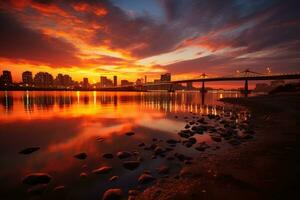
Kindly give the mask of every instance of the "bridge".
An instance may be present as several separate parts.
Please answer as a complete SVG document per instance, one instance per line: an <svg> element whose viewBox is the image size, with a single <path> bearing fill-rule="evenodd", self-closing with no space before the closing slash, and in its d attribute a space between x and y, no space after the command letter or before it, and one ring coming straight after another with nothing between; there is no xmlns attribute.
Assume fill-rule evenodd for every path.
<svg viewBox="0 0 300 200"><path fill-rule="evenodd" d="M175 84L186 83L191 83L198 82L202 83L202 86L200 90L203 94L205 91L205 82L209 82L228 81L244 81L244 88L243 93L248 96L249 92L248 85L248 81L269 80L283 80L300 79L300 73L278 74L271 74L269 69L267 74L265 74L252 71L248 69L245 69L247 70L241 72L237 71L237 73L233 75L224 76L220 76L210 77L204 73L199 76L201 77L191 79L179 80L172 81L168 82L154 83L144 84L145 87L149 86L162 85L169 85L169 90L170 92L174 91L174 86Z"/></svg>

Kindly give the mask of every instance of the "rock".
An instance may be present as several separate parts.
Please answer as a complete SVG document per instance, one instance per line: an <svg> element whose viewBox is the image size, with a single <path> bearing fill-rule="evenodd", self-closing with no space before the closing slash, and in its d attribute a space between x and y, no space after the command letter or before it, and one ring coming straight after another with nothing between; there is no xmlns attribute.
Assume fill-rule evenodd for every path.
<svg viewBox="0 0 300 200"><path fill-rule="evenodd" d="M121 189L117 188L114 188L106 190L104 194L103 195L102 200L120 200L122 199L123 191Z"/></svg>
<svg viewBox="0 0 300 200"><path fill-rule="evenodd" d="M204 142L201 142L200 144L199 142L195 148L196 150L200 151L204 151L208 148L210 147Z"/></svg>
<svg viewBox="0 0 300 200"><path fill-rule="evenodd" d="M157 146L157 144L152 144L144 148L146 150L154 150Z"/></svg>
<svg viewBox="0 0 300 200"><path fill-rule="evenodd" d="M113 158L113 154L109 153L104 153L106 154L102 154L102 157L108 159L112 159Z"/></svg>
<svg viewBox="0 0 300 200"><path fill-rule="evenodd" d="M193 175L193 173L191 169L187 167L183 167L185 168L182 168L179 174L179 176L184 178L188 177L192 177Z"/></svg>
<svg viewBox="0 0 300 200"><path fill-rule="evenodd" d="M87 154L83 152L84 153L80 153L73 156L78 159L83 160L87 158Z"/></svg>
<svg viewBox="0 0 300 200"><path fill-rule="evenodd" d="M140 147L141 147L145 146L145 142L144 144L143 142L138 145Z"/></svg>
<svg viewBox="0 0 300 200"><path fill-rule="evenodd" d="M81 173L80 174L80 178L86 178L88 176L87 173L83 172Z"/></svg>
<svg viewBox="0 0 300 200"><path fill-rule="evenodd" d="M157 155L159 155L165 152L163 148L161 146L157 146L154 150L154 153Z"/></svg>
<svg viewBox="0 0 300 200"><path fill-rule="evenodd" d="M128 135L126 136L131 136L135 135L135 133L131 131L124 134Z"/></svg>
<svg viewBox="0 0 300 200"><path fill-rule="evenodd" d="M176 153L173 155L180 161L191 160L194 158L184 155L185 154Z"/></svg>
<svg viewBox="0 0 300 200"><path fill-rule="evenodd" d="M132 170L133 170L139 167L140 163L139 161L125 161L123 162L123 166L125 169Z"/></svg>
<svg viewBox="0 0 300 200"><path fill-rule="evenodd" d="M166 142L166 143L171 144L177 144L179 142L177 140L173 139L168 139Z"/></svg>
<svg viewBox="0 0 300 200"><path fill-rule="evenodd" d="M183 128L188 129L190 128L190 125L188 124Z"/></svg>
<svg viewBox="0 0 300 200"><path fill-rule="evenodd" d="M54 188L54 192L61 192L65 190L65 186L61 185L62 186L58 186Z"/></svg>
<svg viewBox="0 0 300 200"><path fill-rule="evenodd" d="M111 182L115 181L119 179L119 176L113 176L108 180Z"/></svg>
<svg viewBox="0 0 300 200"><path fill-rule="evenodd" d="M104 138L100 137L96 137L96 140L100 142L104 141Z"/></svg>
<svg viewBox="0 0 300 200"><path fill-rule="evenodd" d="M148 174L145 174L145 173L141 175L138 179L138 183L141 184L146 184L151 182L155 180L155 179L152 175Z"/></svg>
<svg viewBox="0 0 300 200"><path fill-rule="evenodd" d="M30 147L25 149L24 149L19 152L19 154L22 154L27 155L39 150L41 148L39 147Z"/></svg>
<svg viewBox="0 0 300 200"><path fill-rule="evenodd" d="M168 174L170 169L168 166L161 166L156 169L159 174Z"/></svg>
<svg viewBox="0 0 300 200"><path fill-rule="evenodd" d="M27 192L31 195L42 195L46 190L48 188L48 184L39 184L41 185L36 185L28 189Z"/></svg>
<svg viewBox="0 0 300 200"><path fill-rule="evenodd" d="M117 153L117 157L120 159L123 159L128 158L132 156L132 153L125 151L121 151Z"/></svg>
<svg viewBox="0 0 300 200"><path fill-rule="evenodd" d="M44 184L48 184L52 178L49 174L43 173L33 173L28 175L24 178L23 178L22 182L23 184L32 185Z"/></svg>
<svg viewBox="0 0 300 200"><path fill-rule="evenodd" d="M216 142L221 142L222 140L223 139L219 136L215 135L211 135L211 139Z"/></svg>
<svg viewBox="0 0 300 200"><path fill-rule="evenodd" d="M128 191L128 195L135 196L137 196L139 192L138 190L132 190L134 189Z"/></svg>
<svg viewBox="0 0 300 200"><path fill-rule="evenodd" d="M196 138L192 137L187 139L189 140L188 141L193 144L195 144L197 142Z"/></svg>
<svg viewBox="0 0 300 200"><path fill-rule="evenodd" d="M112 167L108 166L103 166L99 168L92 171L92 173L99 174L104 174L109 173L112 169Z"/></svg>
<svg viewBox="0 0 300 200"><path fill-rule="evenodd" d="M231 139L233 140L228 141L228 143L234 146L240 145L242 143L240 141L236 139Z"/></svg>
<svg viewBox="0 0 300 200"><path fill-rule="evenodd" d="M166 159L170 161L175 160L175 157L171 156L168 156Z"/></svg>

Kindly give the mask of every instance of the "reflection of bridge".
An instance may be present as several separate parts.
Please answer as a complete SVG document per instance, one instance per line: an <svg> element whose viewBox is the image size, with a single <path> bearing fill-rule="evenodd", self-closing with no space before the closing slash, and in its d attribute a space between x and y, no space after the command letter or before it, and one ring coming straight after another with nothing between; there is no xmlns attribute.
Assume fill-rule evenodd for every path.
<svg viewBox="0 0 300 200"><path fill-rule="evenodd" d="M205 82L229 81L245 81L243 93L246 95L249 93L248 85L248 81L253 80L281 80L296 79L300 79L300 73L280 74L263 74L251 71L248 69L242 72L237 72L236 74L228 76L210 77L209 78L206 74L202 74L199 78L180 80L179 80L168 82L164 82L152 84L152 83L143 85L146 87L148 86L163 85L169 85L169 91L173 91L175 90L174 85L182 83L189 83L198 82L202 83L202 86L200 90L203 94L206 90L205 89Z"/></svg>

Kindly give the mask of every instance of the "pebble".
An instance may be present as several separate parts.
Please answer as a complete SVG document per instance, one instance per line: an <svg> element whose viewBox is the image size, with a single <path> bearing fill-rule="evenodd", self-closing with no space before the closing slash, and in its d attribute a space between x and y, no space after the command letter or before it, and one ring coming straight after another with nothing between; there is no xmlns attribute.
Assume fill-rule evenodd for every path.
<svg viewBox="0 0 300 200"><path fill-rule="evenodd" d="M121 189L117 188L113 188L106 190L104 194L103 195L102 200L120 200L122 199L123 191Z"/></svg>
<svg viewBox="0 0 300 200"><path fill-rule="evenodd" d="M28 175L24 178L23 178L22 182L23 184L32 185L44 184L48 184L52 178L49 174L45 173L33 173Z"/></svg>
<svg viewBox="0 0 300 200"><path fill-rule="evenodd" d="M92 171L92 173L99 174L104 174L109 173L112 169L112 167L108 166L103 166L99 168Z"/></svg>

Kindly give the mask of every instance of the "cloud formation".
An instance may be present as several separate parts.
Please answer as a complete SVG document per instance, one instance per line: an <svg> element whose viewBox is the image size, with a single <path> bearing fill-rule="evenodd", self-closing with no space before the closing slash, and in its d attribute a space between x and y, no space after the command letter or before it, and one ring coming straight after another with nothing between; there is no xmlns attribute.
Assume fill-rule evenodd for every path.
<svg viewBox="0 0 300 200"><path fill-rule="evenodd" d="M158 2L149 8L137 5L131 9L122 2L121 4L113 0L73 0L67 1L55 0L51 1L45 0L0 1L0 21L1 27L6 27L0 33L0 59L8 60L12 63L26 62L39 68L40 65L58 69L62 68L90 70L91 74L119 73L120 76L130 72L132 79L148 73L152 74L168 71L179 76L186 74L207 72L205 73L218 74L230 73L239 68L251 68L255 70L263 70L267 66L273 66L278 72L285 71L299 70L300 59L300 15L298 11L300 2L296 0L222 0L154 0ZM144 0L139 0L139 4L145 4ZM152 14L158 13L158 17Z"/></svg>

